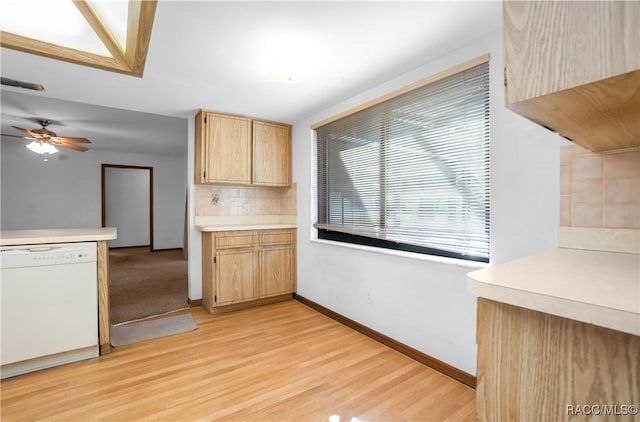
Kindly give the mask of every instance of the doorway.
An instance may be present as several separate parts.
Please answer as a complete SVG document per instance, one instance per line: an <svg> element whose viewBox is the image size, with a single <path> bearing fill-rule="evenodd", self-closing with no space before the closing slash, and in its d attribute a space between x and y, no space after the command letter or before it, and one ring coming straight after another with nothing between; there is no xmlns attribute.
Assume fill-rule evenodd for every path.
<svg viewBox="0 0 640 422"><path fill-rule="evenodd" d="M110 241L109 250L109 282L110 312L111 324L117 325L186 308L188 304L188 287L187 264L182 249L156 249L153 234L154 209L153 180L153 167L102 164L102 227L117 227L117 239ZM163 227L160 227L158 238L160 248L162 247ZM162 217L161 207L158 215Z"/></svg>
<svg viewBox="0 0 640 422"><path fill-rule="evenodd" d="M149 247L150 250L154 251L153 236L153 167L132 166L109 164L102 164L102 227L116 227L118 234L116 239L109 242L109 248L134 247Z"/></svg>

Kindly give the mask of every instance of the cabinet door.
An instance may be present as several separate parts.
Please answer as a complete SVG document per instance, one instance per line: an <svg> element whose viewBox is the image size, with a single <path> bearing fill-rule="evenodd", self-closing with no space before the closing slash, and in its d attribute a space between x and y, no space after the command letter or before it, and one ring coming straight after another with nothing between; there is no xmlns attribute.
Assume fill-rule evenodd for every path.
<svg viewBox="0 0 640 422"><path fill-rule="evenodd" d="M216 275L217 305L220 306L252 300L256 298L256 253L255 249L227 249L218 251L216 255Z"/></svg>
<svg viewBox="0 0 640 422"><path fill-rule="evenodd" d="M267 297L290 293L294 291L293 285L294 275L294 249L292 245L285 245L281 246L270 246L261 248L260 253L260 297Z"/></svg>
<svg viewBox="0 0 640 422"><path fill-rule="evenodd" d="M206 141L205 159L206 165L204 179L210 183L215 182L241 184L251 184L251 132L250 119L236 116L230 116L212 113L207 113L206 126Z"/></svg>
<svg viewBox="0 0 640 422"><path fill-rule="evenodd" d="M275 296L294 292L296 282L295 243L296 229L284 229L282 230L269 230L261 231L259 235L259 240L260 250L259 254L260 264L260 297L264 297Z"/></svg>
<svg viewBox="0 0 640 422"><path fill-rule="evenodd" d="M289 126L257 121L253 121L253 184L280 186L288 186L291 182L291 134Z"/></svg>

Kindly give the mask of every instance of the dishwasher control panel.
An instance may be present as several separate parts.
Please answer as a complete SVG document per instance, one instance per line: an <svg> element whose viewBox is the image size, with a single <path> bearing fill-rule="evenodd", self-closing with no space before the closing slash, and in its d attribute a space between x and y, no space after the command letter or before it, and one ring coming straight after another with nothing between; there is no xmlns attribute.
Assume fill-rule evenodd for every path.
<svg viewBox="0 0 640 422"><path fill-rule="evenodd" d="M78 263L89 262L95 262L97 259L97 253L96 242L82 242L80 243L52 244L27 245L4 247L0 248L0 268L14 268L34 266L54 265Z"/></svg>

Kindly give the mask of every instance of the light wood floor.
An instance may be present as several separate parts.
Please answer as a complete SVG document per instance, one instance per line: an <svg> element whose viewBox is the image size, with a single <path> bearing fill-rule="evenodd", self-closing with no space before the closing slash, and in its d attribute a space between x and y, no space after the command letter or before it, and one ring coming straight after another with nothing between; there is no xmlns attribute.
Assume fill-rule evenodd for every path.
<svg viewBox="0 0 640 422"><path fill-rule="evenodd" d="M475 391L380 344L294 301L286 302L210 317L202 307L191 308L191 312L200 328L196 331L117 348L110 354L98 358L4 380L1 384L1 421L59 420L82 421L105 420L114 421L151 420L186 421L199 420L242 421L328 421L331 415L340 415L340 421L408 421L475 420Z"/></svg>

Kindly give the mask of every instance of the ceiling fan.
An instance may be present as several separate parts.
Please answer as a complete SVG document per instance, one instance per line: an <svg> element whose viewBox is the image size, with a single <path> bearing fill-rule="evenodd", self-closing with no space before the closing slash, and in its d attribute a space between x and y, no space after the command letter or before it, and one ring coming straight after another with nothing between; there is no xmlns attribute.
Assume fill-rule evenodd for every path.
<svg viewBox="0 0 640 422"><path fill-rule="evenodd" d="M12 127L26 134L28 136L21 136L2 134L4 136L28 139L33 141L25 147L43 156L44 160L47 161L49 155L54 154L58 151L56 147L60 147L67 148L82 152L86 151L89 149L78 144L87 144L91 143L88 139L76 137L63 137L45 128L52 122L45 119L38 119L38 122L43 128L30 130L15 126Z"/></svg>

